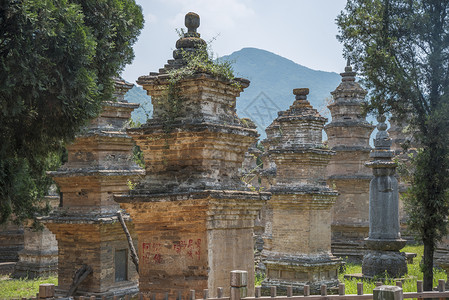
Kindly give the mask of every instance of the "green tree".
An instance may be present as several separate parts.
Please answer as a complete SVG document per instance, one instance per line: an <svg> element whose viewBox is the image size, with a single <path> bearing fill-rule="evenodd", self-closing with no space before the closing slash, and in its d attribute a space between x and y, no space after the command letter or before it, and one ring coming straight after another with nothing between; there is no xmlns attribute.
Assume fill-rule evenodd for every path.
<svg viewBox="0 0 449 300"><path fill-rule="evenodd" d="M45 176L45 171L56 166L65 143L71 140L83 125L98 114L103 100L108 100L112 92L112 77L117 75L133 57L132 45L135 41L143 25L143 18L140 7L132 0L71 1L67 0L4 0L0 6L0 217L0 223L6 222L13 212L16 221L34 217L36 212L45 210L40 200L47 190L50 180Z"/></svg>
<svg viewBox="0 0 449 300"><path fill-rule="evenodd" d="M337 18L337 23L340 29L339 40L344 43L345 54L361 73L365 85L371 90L370 107L381 113L389 111L410 124L416 132L415 138L420 148L414 160L415 171L413 175L407 203L410 220L410 228L416 230L424 245L424 260L423 269L425 290L431 290L433 277L433 255L436 243L447 231L447 218L449 211L448 189L449 185L449 71L449 0L348 0L345 8Z"/></svg>

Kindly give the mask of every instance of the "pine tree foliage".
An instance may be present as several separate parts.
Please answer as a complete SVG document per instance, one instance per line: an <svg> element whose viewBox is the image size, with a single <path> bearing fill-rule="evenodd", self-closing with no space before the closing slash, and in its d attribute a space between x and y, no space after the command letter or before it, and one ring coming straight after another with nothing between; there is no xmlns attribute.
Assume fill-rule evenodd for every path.
<svg viewBox="0 0 449 300"><path fill-rule="evenodd" d="M73 139L82 126L89 120L97 116L104 100L109 98L112 93L112 77L117 75L133 57L132 45L135 41L143 25L143 18L140 7L135 4L134 0L101 0L97 1L81 0L74 1L64 0L3 0L0 7L0 223L6 222L13 212L16 221L34 217L46 207L38 202L48 189L49 180L44 172L58 164L60 154L65 143Z"/></svg>
<svg viewBox="0 0 449 300"><path fill-rule="evenodd" d="M344 43L345 54L361 73L364 83L371 91L369 108L381 113L390 112L406 123L416 132L415 137L420 149L414 159L414 173L412 177L411 188L406 199L411 229L418 233L424 244L424 288L429 291L432 287L433 253L438 240L447 233L447 217L449 213L449 39L449 0L348 0L346 7L336 19L340 29L339 40Z"/></svg>

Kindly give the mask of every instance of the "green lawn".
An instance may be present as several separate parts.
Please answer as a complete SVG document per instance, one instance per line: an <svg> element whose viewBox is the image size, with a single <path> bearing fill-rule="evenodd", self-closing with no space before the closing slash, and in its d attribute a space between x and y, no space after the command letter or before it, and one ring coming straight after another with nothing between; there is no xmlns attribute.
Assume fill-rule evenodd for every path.
<svg viewBox="0 0 449 300"><path fill-rule="evenodd" d="M408 264L408 274L405 276L410 278L410 279L403 281L403 292L416 292L416 280L423 280L423 275L420 269L419 265L421 258L423 254L423 246L419 245L420 246L406 246L400 251L404 252L408 252L417 253L417 256L414 260L413 264ZM347 264L345 273L339 274L339 280L345 284L346 294L357 294L357 282L360 282L362 280L351 279L344 279L344 275L347 274L361 273L361 265ZM433 286L438 286L438 280L441 279L447 280L447 276L445 271L441 269L434 269L434 282ZM375 286L375 281L364 281L364 293L371 294ZM385 284L391 285L395 285L394 280L391 280Z"/></svg>
<svg viewBox="0 0 449 300"><path fill-rule="evenodd" d="M403 281L403 292L416 292L416 281L424 278L419 266L423 252L423 245L418 245L416 246L407 246L402 249L402 252L406 252L417 253L417 256L414 260L413 264L408 264L408 274L405 276L411 279ZM347 264L346 267L345 272L339 274L339 280L345 284L345 290L346 294L357 294L357 282L361 282L363 280L357 279L344 279L344 274L351 274L362 273L362 269L361 264ZM445 271L441 269L434 269L434 287L438 285L438 280L441 279L447 280L447 276ZM375 281L363 281L364 293L365 294L372 294L372 292L375 287ZM261 276L256 276L256 286L261 284L264 278ZM385 283L391 285L395 285L395 280L391 280Z"/></svg>
<svg viewBox="0 0 449 300"><path fill-rule="evenodd" d="M57 277L41 278L31 280L23 279L10 279L6 276L0 278L0 299L6 299L26 297L28 298L35 297L38 292L40 284L47 283L52 283L57 285L58 281Z"/></svg>
<svg viewBox="0 0 449 300"><path fill-rule="evenodd" d="M0 279L0 299L5 299L27 297L34 297L38 291L39 285L43 283L52 283L57 285L58 281L57 277L42 278L31 280L21 279L23 280L11 279L4 277ZM408 265L408 272L407 277L411 278L402 283L404 292L416 292L416 280L423 280L423 275L420 270L419 265L423 252L423 246L407 246L401 251L417 253L417 257L414 259L414 263ZM351 280L343 278L344 274L348 274L361 273L361 265L351 264L346 264L346 272L339 274L339 280L345 283L346 294L357 294L357 283L362 280L351 279ZM438 280L441 279L447 280L447 276L444 270L438 269L434 269L434 286L438 286ZM364 294L371 294L373 289L375 288L375 282L364 281ZM262 277L256 277L256 286L260 284L263 279ZM395 282L392 280L386 284L395 285Z"/></svg>

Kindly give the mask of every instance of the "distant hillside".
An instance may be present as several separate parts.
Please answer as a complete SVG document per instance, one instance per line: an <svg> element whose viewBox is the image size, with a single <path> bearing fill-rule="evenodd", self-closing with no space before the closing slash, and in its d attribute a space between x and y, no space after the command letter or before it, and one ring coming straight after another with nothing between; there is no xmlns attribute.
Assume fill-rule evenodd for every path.
<svg viewBox="0 0 449 300"><path fill-rule="evenodd" d="M134 122L137 122L142 124L146 122L146 120L152 116L152 110L151 99L143 89L141 86L136 85L125 94L125 100L132 103L136 103L140 104L140 107L132 112L131 118L132 118Z"/></svg>
<svg viewBox="0 0 449 300"><path fill-rule="evenodd" d="M256 123L261 134L261 139L265 137L264 129L277 117L277 111L281 110L285 110L294 102L294 96L291 91L295 88L310 88L310 93L308 98L312 105L324 116L329 118L330 115L326 107L326 98L331 98L330 92L334 90L339 84L342 78L336 73L312 70L280 56L264 50L253 48L244 48L220 59L227 60L234 62L234 72L237 77L242 77L250 80L251 84L241 95L237 100L237 112L240 117L249 117Z"/></svg>
<svg viewBox="0 0 449 300"><path fill-rule="evenodd" d="M329 118L329 114L326 108L326 99L331 97L330 93L340 84L341 77L336 73L312 70L280 56L264 50L253 48L244 48L220 59L232 61L236 77L244 77L252 82L237 100L237 112L240 117L249 117L258 125L258 129L261 134L261 140L265 137L265 129L277 115L278 111L287 109L294 101L293 89L305 87L310 88L309 100L313 106L319 110L322 115ZM152 109L149 98L140 86L136 86L128 92L125 98L130 102L140 103L142 107L133 112L132 119L144 123L147 117L145 111L151 116Z"/></svg>

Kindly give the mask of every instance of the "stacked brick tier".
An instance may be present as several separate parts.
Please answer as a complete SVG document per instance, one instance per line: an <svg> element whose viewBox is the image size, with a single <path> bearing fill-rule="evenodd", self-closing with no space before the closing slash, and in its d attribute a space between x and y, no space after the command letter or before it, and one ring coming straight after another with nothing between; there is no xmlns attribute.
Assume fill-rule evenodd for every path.
<svg viewBox="0 0 449 300"><path fill-rule="evenodd" d="M187 32L177 42L173 60L169 60L166 66L157 73L139 77L138 81L151 97L154 109L153 118L141 127L127 131L143 151L146 167L146 176L130 194L116 197L116 201L131 214L139 240L140 278L139 287L141 292L168 292L172 298L182 290L187 297L189 289L194 289L200 296L203 289L208 288L211 297L216 297L216 287L229 285L229 271L235 269L248 270L248 290L253 293L254 279L253 227L256 214L270 194L249 191L241 181L240 172L245 153L258 136L256 129L247 126L236 115L235 102L241 91L249 85L249 81L242 79L229 80L202 72L196 72L178 79L175 86L170 86L170 70L175 70L185 66L186 62L182 54L205 50L200 46L205 44L196 30L199 25L199 16L190 12L186 17ZM176 88L176 97L168 99L170 88Z"/></svg>
<svg viewBox="0 0 449 300"><path fill-rule="evenodd" d="M355 80L355 74L348 62L344 73L341 73L342 81L335 91L331 92L334 101L328 106L333 120L325 128L328 138L328 147L337 153L332 158L327 168L328 184L334 187L340 193L332 210L332 253L337 256L356 261L361 261L365 249L363 239L368 236L369 216L369 183L372 177L370 170L364 166L369 159L370 148L369 139L374 127L366 121L363 111L362 104L367 93Z"/></svg>
<svg viewBox="0 0 449 300"><path fill-rule="evenodd" d="M295 89L296 100L288 110L280 113L268 130L277 129L278 133L269 135L272 139L276 136L276 142L273 140L269 143L268 154L276 166L276 182L269 190L272 194L272 198L268 202L268 209L271 213L271 236L263 253L266 258L264 262L267 269L267 276L262 285L266 289L274 285L285 292L287 286L293 286L294 290L302 291L304 285L309 284L313 290L319 290L321 285L325 283L329 287L334 286L338 283L337 270L340 264L340 260L331 254L331 208L335 201L337 193L326 185L325 169L334 152L325 149L322 143L322 130L326 119L320 116L307 100L308 89Z"/></svg>
<svg viewBox="0 0 449 300"><path fill-rule="evenodd" d="M145 173L132 160L133 141L126 133L126 127L131 113L138 105L125 102L123 95L133 86L120 80L116 80L116 101L104 103L102 112L72 144L68 146L68 162L57 171L51 173L61 191L60 207L43 220L56 237L59 249L58 277L59 281L58 292L65 295L69 290L74 272L84 265L91 267L93 271L80 285L77 292L78 295L89 295L106 296L130 294L138 291L136 270L130 259L126 255L121 257L123 269L121 275L115 266L119 265L117 253L128 253L128 245L126 237L116 215L120 207L113 199L113 194L126 193L129 189L129 181Z"/></svg>

